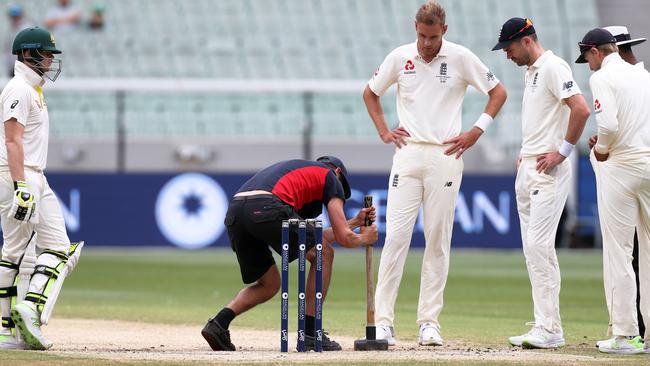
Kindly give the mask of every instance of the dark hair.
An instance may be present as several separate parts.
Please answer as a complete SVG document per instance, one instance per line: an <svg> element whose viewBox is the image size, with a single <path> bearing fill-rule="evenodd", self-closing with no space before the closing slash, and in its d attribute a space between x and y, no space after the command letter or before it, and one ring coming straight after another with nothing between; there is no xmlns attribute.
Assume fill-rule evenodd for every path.
<svg viewBox="0 0 650 366"><path fill-rule="evenodd" d="M618 46L619 50L626 51L631 51L632 49L632 45L630 44L623 44L625 45L620 45Z"/></svg>

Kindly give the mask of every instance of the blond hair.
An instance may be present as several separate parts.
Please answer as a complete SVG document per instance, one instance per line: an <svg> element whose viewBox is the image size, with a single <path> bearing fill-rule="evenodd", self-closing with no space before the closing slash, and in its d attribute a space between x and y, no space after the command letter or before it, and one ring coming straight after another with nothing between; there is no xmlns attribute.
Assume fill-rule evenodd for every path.
<svg viewBox="0 0 650 366"><path fill-rule="evenodd" d="M436 24L445 25L446 18L446 14L444 8L437 1L433 0L429 0L424 4L420 7L416 15L415 19L417 23L422 23L426 25L434 25Z"/></svg>
<svg viewBox="0 0 650 366"><path fill-rule="evenodd" d="M600 52L605 56L606 56L613 53L618 52L618 48L616 44L614 43L606 43L608 44L604 44L597 47Z"/></svg>

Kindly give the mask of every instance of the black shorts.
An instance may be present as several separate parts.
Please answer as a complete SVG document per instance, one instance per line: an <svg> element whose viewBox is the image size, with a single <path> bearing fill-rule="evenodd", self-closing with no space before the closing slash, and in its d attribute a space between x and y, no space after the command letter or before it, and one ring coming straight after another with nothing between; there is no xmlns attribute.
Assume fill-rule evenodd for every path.
<svg viewBox="0 0 650 366"><path fill-rule="evenodd" d="M281 254L282 221L289 219L303 219L294 212L292 207L273 195L257 195L245 197L236 197L231 200L224 223L227 229L233 251L235 252L239 263L243 282L247 285L258 280L275 262L269 246L277 253ZM296 260L298 255L297 238L297 230L292 228L290 235L289 261ZM307 240L307 251L313 246L313 240Z"/></svg>

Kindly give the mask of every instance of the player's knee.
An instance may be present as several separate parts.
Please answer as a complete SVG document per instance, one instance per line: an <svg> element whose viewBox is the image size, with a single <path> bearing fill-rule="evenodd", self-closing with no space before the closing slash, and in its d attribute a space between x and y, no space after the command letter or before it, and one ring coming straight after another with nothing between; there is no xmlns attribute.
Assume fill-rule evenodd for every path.
<svg viewBox="0 0 650 366"><path fill-rule="evenodd" d="M281 284L279 281L271 284L268 289L269 291L269 298L275 296L275 294L279 292Z"/></svg>
<svg viewBox="0 0 650 366"><path fill-rule="evenodd" d="M281 285L281 281L278 270L272 267L264 276L256 282L264 289L265 293L269 293L271 297L275 295L279 290Z"/></svg>
<svg viewBox="0 0 650 366"><path fill-rule="evenodd" d="M273 297L279 292L281 284L279 280L275 281L276 280L268 280L259 284L262 286L263 292L263 301L267 301Z"/></svg>

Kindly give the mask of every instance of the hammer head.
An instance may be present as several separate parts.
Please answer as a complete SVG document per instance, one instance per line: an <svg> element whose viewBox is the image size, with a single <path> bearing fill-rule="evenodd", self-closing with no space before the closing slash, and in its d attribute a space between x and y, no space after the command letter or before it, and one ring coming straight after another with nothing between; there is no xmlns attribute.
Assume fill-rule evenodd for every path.
<svg viewBox="0 0 650 366"><path fill-rule="evenodd" d="M387 340L383 339L378 340L366 339L358 339L360 340L355 340L354 345L354 351L375 351L388 350L388 344Z"/></svg>

